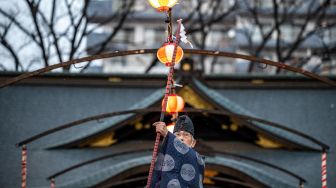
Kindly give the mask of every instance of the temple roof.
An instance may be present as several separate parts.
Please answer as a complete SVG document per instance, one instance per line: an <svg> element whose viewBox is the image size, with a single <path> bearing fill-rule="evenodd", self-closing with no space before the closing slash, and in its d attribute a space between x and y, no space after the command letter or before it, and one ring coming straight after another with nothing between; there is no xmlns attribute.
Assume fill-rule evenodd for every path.
<svg viewBox="0 0 336 188"><path fill-rule="evenodd" d="M88 123L90 125L83 129L75 129L69 133L58 135L58 141L55 141L51 147L58 147L71 144L85 139L93 136L97 134L101 134L102 132L111 130L114 126L118 125L123 122L131 121L137 114L126 114L105 119L100 122L100 121ZM199 80L195 78L193 78L190 83L185 83L197 92L202 94L201 96L212 103L216 103L219 110L227 110L233 113L241 115L245 115L253 117L259 117L256 114L251 112L240 105L231 100L221 93L213 89L209 88L206 84ZM294 148L313 149L319 150L321 147L315 143L304 138L294 134L288 131L273 127L269 125L258 122L253 122L250 126L259 132L269 136L271 138L278 138L276 139L284 144L282 145L294 145ZM125 109L120 109L116 111L139 109L145 109L150 107L162 100L164 92L164 88L155 90L150 94L146 97L140 100L133 104L129 107Z"/></svg>

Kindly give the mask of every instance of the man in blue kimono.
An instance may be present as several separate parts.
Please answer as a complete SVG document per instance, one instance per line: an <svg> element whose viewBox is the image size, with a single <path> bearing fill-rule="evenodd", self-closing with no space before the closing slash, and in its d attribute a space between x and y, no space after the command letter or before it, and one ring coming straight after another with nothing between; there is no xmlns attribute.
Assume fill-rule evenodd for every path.
<svg viewBox="0 0 336 188"><path fill-rule="evenodd" d="M153 188L203 188L204 168L204 161L200 155L193 149L197 141L194 138L194 127L192 121L187 115L183 115L178 118L174 128L173 134L168 131L164 122L157 122L153 124L156 128L156 132L160 133L165 139L164 145L161 148L161 150L158 155L155 164L152 182L150 187Z"/></svg>

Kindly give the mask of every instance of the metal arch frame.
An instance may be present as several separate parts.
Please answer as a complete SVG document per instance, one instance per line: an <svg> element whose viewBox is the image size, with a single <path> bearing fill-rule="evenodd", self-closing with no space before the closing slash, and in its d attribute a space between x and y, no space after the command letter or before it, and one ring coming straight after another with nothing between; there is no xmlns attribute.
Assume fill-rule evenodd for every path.
<svg viewBox="0 0 336 188"><path fill-rule="evenodd" d="M25 73L13 78L6 80L2 83L0 83L0 89L25 79L59 68L71 65L94 60L110 58L114 57L131 55L150 54L156 53L157 49L140 49L136 50L124 51L119 51L103 53L98 55L93 55L64 62L57 64L51 65L31 72ZM222 51L199 50L189 49L185 49L183 53L189 54L193 54L224 57L239 59L242 59L278 67L289 71L298 73L310 78L318 80L327 84L331 86L336 87L336 82L308 71L302 69L287 65L283 63L273 61L260 58L254 56L228 52Z"/></svg>
<svg viewBox="0 0 336 188"><path fill-rule="evenodd" d="M223 182L231 183L232 184L245 186L251 188L259 188L251 184L247 183L243 183L239 181L230 179L229 178L217 177L211 177L207 176L205 177L213 180L217 180ZM104 188L110 187L123 185L123 184L135 182L141 180L146 180L147 178L147 176L143 176L141 177L133 178L119 181L111 183L104 185Z"/></svg>
<svg viewBox="0 0 336 188"><path fill-rule="evenodd" d="M46 179L50 180L53 179L66 173L80 167L93 163L104 160L114 157L122 155L133 154L131 153L142 152L148 152L152 151L152 149L149 149L145 150L137 150L127 151L119 153L112 154L106 155L92 159L76 164L58 172L54 174L53 174Z"/></svg>
<svg viewBox="0 0 336 188"><path fill-rule="evenodd" d="M137 109L121 111L101 114L85 118L65 124L61 125L57 127L43 132L33 136L18 143L15 145L18 147L25 145L43 137L65 129L76 126L82 124L86 122L93 121L98 119L102 119L115 116L133 113L156 112L161 112L161 108L146 108L144 109ZM243 115L238 114L224 111L216 110L209 110L189 108L185 108L183 112L194 113L205 113L221 115L226 115L235 118L244 120L250 122L256 121L264 124L270 126L285 130L294 134L302 137L318 145L322 148L320 151L329 150L330 147L326 144L308 135L280 124L269 121L259 118ZM249 126L251 125L246 125Z"/></svg>
<svg viewBox="0 0 336 188"><path fill-rule="evenodd" d="M298 175L292 172L281 167L275 165L271 163L266 162L255 158L245 156L237 154L227 152L223 152L215 151L215 154L220 155L225 155L235 157L237 158L246 160L258 163L278 170L295 178L299 180L299 183L306 183L307 181L305 179Z"/></svg>
<svg viewBox="0 0 336 188"><path fill-rule="evenodd" d="M251 188L259 188L251 184L247 183L243 183L236 180L228 179L230 178L226 178L220 177L222 178L215 177L217 178L213 177L206 176L207 178L224 182L230 183L232 184L245 186ZM110 187L123 185L123 184L135 182L141 180L146 180L147 178L147 176L143 176L141 177L133 178L124 180L111 183L109 183L104 186L104 188Z"/></svg>
<svg viewBox="0 0 336 188"><path fill-rule="evenodd" d="M302 177L290 171L283 168L267 162L257 159L250 157L244 156L237 154L226 152L213 151L217 155L223 156L222 155L226 156L230 156L234 158L241 159L248 161L254 162L277 170L292 177L293 177L298 180L300 184L302 183L306 183L307 181ZM104 160L114 157L133 153L138 152L150 152L151 150L152 149L148 149L146 150L128 151L115 154L112 154L106 155L92 159L76 164L60 171L51 175L52 176L47 177L47 180L51 180L56 178L71 171L86 165L90 164Z"/></svg>

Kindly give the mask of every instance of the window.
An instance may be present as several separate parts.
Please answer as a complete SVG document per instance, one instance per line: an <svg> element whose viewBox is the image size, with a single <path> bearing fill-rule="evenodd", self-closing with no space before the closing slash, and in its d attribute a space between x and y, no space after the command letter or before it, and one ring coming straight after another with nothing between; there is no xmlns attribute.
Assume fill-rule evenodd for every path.
<svg viewBox="0 0 336 188"><path fill-rule="evenodd" d="M132 43L134 40L134 29L132 28L125 28L118 31L118 33L116 35L114 39L115 42L120 43Z"/></svg>
<svg viewBox="0 0 336 188"><path fill-rule="evenodd" d="M150 28L146 28L145 31L144 35L145 37L145 45L148 46L153 46L159 44L163 44L166 40L166 38L164 38L168 35L166 34L164 29L158 29Z"/></svg>

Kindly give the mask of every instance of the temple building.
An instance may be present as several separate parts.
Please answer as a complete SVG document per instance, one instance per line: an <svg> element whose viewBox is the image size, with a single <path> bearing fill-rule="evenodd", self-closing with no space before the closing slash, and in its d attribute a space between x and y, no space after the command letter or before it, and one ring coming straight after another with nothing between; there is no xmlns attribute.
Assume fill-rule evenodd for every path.
<svg viewBox="0 0 336 188"><path fill-rule="evenodd" d="M28 79L0 90L1 158L2 163L0 184L5 187L18 187L21 182L21 150L15 144L40 133L77 121L76 126L60 130L27 144L28 168L27 187L47 187L50 183L48 179L54 176L56 187L65 187L145 187L155 138L155 130L151 124L159 120L161 103L163 96L166 79L165 75L110 75L46 74L38 77ZM184 61L175 76L175 81L184 87L176 87L176 93L185 99L185 111L180 113L189 115L195 124L195 136L198 141L195 149L205 156L206 166L204 187L273 187L282 188L299 187L300 182L306 187L314 188L321 186L321 160L322 150L328 148L328 168L329 186L334 188L335 182L329 180L335 177L335 155L333 151L335 147L336 93L335 89L321 82L301 77L257 76L205 76L194 71L188 61ZM17 75L9 74L1 74L1 81ZM171 123L171 116L167 113L164 120L167 124Z"/></svg>

